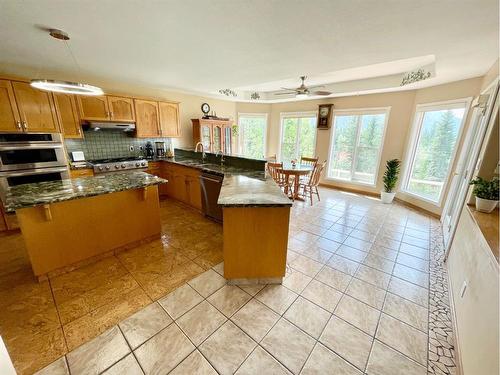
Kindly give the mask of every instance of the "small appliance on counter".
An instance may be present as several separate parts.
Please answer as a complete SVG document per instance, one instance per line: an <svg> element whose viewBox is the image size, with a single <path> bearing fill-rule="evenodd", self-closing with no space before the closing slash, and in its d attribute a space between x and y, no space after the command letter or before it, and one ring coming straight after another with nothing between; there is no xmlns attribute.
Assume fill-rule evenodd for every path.
<svg viewBox="0 0 500 375"><path fill-rule="evenodd" d="M72 161L71 162L71 166L77 168L83 168L88 167L88 164L85 158L83 151L73 151L75 152L71 152L71 157Z"/></svg>
<svg viewBox="0 0 500 375"><path fill-rule="evenodd" d="M165 147L165 142L161 141L157 141L156 143L155 141L156 147L156 155L158 158L162 158L165 157L165 152L166 154Z"/></svg>
<svg viewBox="0 0 500 375"><path fill-rule="evenodd" d="M172 149L172 145L170 144L168 147L167 151L166 152L166 156L167 158L171 158L174 157L174 153Z"/></svg>
<svg viewBox="0 0 500 375"><path fill-rule="evenodd" d="M145 146L146 155L146 159L151 159L153 158L155 153L154 154L154 149L152 143L148 141Z"/></svg>

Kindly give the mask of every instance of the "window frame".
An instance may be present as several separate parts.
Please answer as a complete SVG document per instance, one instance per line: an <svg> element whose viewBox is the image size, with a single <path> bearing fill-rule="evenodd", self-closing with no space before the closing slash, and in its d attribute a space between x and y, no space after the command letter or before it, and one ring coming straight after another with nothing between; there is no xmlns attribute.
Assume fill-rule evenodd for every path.
<svg viewBox="0 0 500 375"><path fill-rule="evenodd" d="M417 199L438 207L441 207L445 198L445 191L448 185L461 141L472 100L471 96L466 98L462 98L444 101L424 103L417 104L415 107L410 135L407 145L407 155L404 159L401 186L400 190L405 194ZM437 201L424 197L413 192L409 191L409 186L410 178L414 168L414 161L420 139L425 112L440 110L458 109L464 107L464 114L462 118L453 151L451 155L450 163Z"/></svg>
<svg viewBox="0 0 500 375"><path fill-rule="evenodd" d="M239 153L243 155L243 136L241 131L240 122L240 118L264 118L265 120L264 130L263 151L263 158L266 159L267 145L268 120L268 113L264 112L255 112L251 113L243 112L238 112L238 131L239 129L238 138L238 143Z"/></svg>
<svg viewBox="0 0 500 375"><path fill-rule="evenodd" d="M363 186L376 187L378 179L381 161L382 152L384 148L386 134L391 110L392 106L382 107L346 109L333 110L332 125L330 135L327 165L325 180L330 181L334 181ZM377 160L374 178L374 182L372 183L352 180L352 178L348 180L329 176L335 131L335 116L350 116L348 115L358 116L367 115L380 114L385 114L384 127L380 146L377 155ZM356 159L360 136L360 128L361 122L359 119L356 131L355 149L353 155L353 161L351 169L351 176L356 164Z"/></svg>
<svg viewBox="0 0 500 375"><path fill-rule="evenodd" d="M282 162L282 151L283 131L284 119L288 118L309 117L314 117L316 121L313 145L314 143L314 148L313 157L316 153L317 139L318 128L317 130L317 121L318 111L302 111L298 112L280 112L280 125L279 140L277 157ZM296 146L300 145L299 144L299 138L297 135L296 140ZM299 135L299 127L296 134ZM297 158L301 158L300 154ZM295 148L298 150L298 147Z"/></svg>

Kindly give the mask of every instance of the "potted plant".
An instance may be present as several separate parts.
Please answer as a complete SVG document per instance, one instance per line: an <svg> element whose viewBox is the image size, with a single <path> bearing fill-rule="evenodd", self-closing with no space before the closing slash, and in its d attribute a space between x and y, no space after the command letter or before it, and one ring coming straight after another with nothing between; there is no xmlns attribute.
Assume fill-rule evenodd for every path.
<svg viewBox="0 0 500 375"><path fill-rule="evenodd" d="M381 193L381 199L382 203L388 204L392 202L396 193L394 191L398 178L400 170L400 166L401 162L397 159L393 159L386 162L386 170L383 177L384 189Z"/></svg>
<svg viewBox="0 0 500 375"><path fill-rule="evenodd" d="M493 211L496 207L499 201L499 179L496 177L489 181L484 179L480 177L477 177L469 183L472 185L474 185L473 194L476 198L476 210L482 212L489 213Z"/></svg>

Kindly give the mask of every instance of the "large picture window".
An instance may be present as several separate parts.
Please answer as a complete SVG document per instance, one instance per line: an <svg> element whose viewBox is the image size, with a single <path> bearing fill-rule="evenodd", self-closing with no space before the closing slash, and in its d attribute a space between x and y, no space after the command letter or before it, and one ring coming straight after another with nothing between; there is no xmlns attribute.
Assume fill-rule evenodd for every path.
<svg viewBox="0 0 500 375"><path fill-rule="evenodd" d="M313 157L315 153L316 135L316 128L317 116L316 112L309 112L307 113L283 113L281 116L281 161L288 162L293 159L298 160L302 156L309 157Z"/></svg>
<svg viewBox="0 0 500 375"><path fill-rule="evenodd" d="M336 179L374 185L376 180L380 157L389 110L388 108L379 109L335 112L330 145L330 151L327 178Z"/></svg>
<svg viewBox="0 0 500 375"><path fill-rule="evenodd" d="M246 157L253 158L265 158L267 125L267 114L239 114L238 118L240 154Z"/></svg>
<svg viewBox="0 0 500 375"><path fill-rule="evenodd" d="M456 102L450 102L442 104L421 105L417 106L410 147L410 151L403 188L406 192L435 203L439 203L442 197L443 189L446 184L455 153L457 144L465 118L466 111L469 103L466 99Z"/></svg>

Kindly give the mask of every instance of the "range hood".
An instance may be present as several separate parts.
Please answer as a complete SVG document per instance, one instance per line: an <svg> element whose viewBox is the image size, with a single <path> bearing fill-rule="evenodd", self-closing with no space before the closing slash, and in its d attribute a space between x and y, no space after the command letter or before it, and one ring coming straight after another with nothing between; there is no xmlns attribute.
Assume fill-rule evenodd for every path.
<svg viewBox="0 0 500 375"><path fill-rule="evenodd" d="M136 125L133 123L129 123L109 122L88 122L87 125L90 130L98 131L99 130L118 130L128 132L132 132L136 130Z"/></svg>

